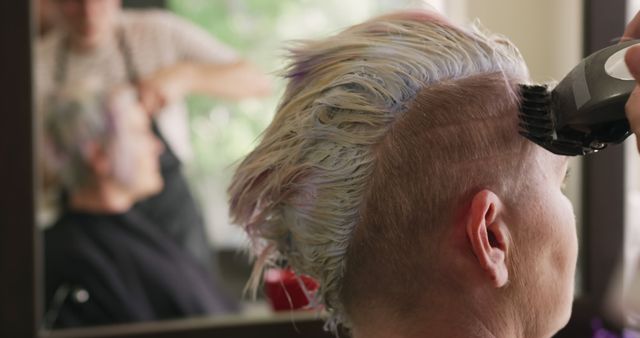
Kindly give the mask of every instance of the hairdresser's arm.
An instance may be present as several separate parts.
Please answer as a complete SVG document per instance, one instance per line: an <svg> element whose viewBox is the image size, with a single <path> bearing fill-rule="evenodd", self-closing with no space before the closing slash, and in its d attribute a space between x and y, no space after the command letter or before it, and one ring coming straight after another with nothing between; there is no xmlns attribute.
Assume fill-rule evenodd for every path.
<svg viewBox="0 0 640 338"><path fill-rule="evenodd" d="M629 49L625 56L625 60L630 71L635 78L637 83L635 88L626 104L626 114L631 126L631 130L636 134L638 149L640 153L640 68L640 45ZM638 12L626 28L624 33L623 40L640 38L640 12Z"/></svg>
<svg viewBox="0 0 640 338"><path fill-rule="evenodd" d="M183 99L187 94L201 94L213 97L236 100L251 97L262 97L271 93L271 85L269 79L261 72L251 64L245 61L239 61L229 64L202 64L191 62L183 62L161 69L140 81L139 86L141 101L147 111L154 112L165 106Z"/></svg>

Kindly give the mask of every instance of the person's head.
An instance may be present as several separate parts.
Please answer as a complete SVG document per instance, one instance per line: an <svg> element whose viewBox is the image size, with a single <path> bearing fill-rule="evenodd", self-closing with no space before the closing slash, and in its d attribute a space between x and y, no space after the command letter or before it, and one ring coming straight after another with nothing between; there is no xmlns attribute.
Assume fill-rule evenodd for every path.
<svg viewBox="0 0 640 338"><path fill-rule="evenodd" d="M56 14L52 9L51 0L38 0L36 4L36 15L38 27L39 36L43 36L47 33L54 27L56 20L55 16Z"/></svg>
<svg viewBox="0 0 640 338"><path fill-rule="evenodd" d="M306 42L292 49L287 89L275 116L259 144L239 166L229 190L231 216L246 229L254 243L258 268L285 262L299 272L319 279L318 296L336 320L369 337L377 330L392 330L397 336L424 333L435 320L452 325L480 325L491 331L507 330L528 337L549 336L565 324L570 313L577 248L572 208L561 191L567 159L548 153L518 134L518 84L530 81L520 52L505 39L456 26L436 14L416 11L389 14L352 27L324 40Z"/></svg>
<svg viewBox="0 0 640 338"><path fill-rule="evenodd" d="M101 43L107 40L110 34L114 34L114 29L121 6L121 0L53 0L53 4L56 6L59 18L63 27L68 34L73 45L82 48L95 48Z"/></svg>
<svg viewBox="0 0 640 338"><path fill-rule="evenodd" d="M66 88L55 97L45 113L45 164L49 170L57 173L60 178L61 186L71 193L88 189L99 189L107 184L134 200L139 200L159 192L164 185L160 171L159 161L162 145L152 131L149 117L142 109L132 88L128 87L119 88L109 94L79 86Z"/></svg>

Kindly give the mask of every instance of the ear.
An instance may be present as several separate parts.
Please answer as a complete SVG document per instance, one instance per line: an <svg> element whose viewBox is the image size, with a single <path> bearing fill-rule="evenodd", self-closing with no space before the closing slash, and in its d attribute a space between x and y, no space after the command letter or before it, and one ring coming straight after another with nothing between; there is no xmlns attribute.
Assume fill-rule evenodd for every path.
<svg viewBox="0 0 640 338"><path fill-rule="evenodd" d="M506 262L508 250L510 247L510 234L508 228L503 220L503 204L496 194L488 190L482 190L474 195L466 217L467 222L466 229L467 236L474 254L480 267L491 281L494 287L498 288L503 287L507 283L509 276Z"/></svg>
<svg viewBox="0 0 640 338"><path fill-rule="evenodd" d="M111 163L108 152L104 147L94 142L88 142L83 148L84 155L88 165L91 169L96 178L100 178L111 175Z"/></svg>

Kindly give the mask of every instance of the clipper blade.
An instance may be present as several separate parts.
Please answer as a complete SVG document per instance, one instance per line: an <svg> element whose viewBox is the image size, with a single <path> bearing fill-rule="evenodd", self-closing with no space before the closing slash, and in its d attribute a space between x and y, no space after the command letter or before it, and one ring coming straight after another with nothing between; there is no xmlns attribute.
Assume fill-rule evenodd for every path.
<svg viewBox="0 0 640 338"><path fill-rule="evenodd" d="M521 93L520 114L519 112L520 121L519 125L521 134L526 137L534 140L547 141L553 139L554 131L554 126L553 115L551 109L551 94L546 85L520 85Z"/></svg>
<svg viewBox="0 0 640 338"><path fill-rule="evenodd" d="M569 156L582 155L597 150L585 148L579 140L559 137L556 124L557 124L555 113L552 106L552 94L547 85L521 85L520 86L521 97L519 117L519 133L526 138L548 150L556 154Z"/></svg>

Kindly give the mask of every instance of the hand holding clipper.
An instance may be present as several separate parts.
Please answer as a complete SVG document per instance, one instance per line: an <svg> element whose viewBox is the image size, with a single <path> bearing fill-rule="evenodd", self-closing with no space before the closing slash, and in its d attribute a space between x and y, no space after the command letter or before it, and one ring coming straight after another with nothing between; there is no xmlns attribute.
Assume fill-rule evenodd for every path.
<svg viewBox="0 0 640 338"><path fill-rule="evenodd" d="M631 131L637 135L640 134L640 90L638 85L640 81L635 88L632 92L625 108L627 118L630 124ZM636 79L636 82L640 80L640 47L631 47L625 55L625 60L630 72ZM640 10L629 23L626 28L622 40L628 40L640 38ZM636 137L638 150L640 151L640 139Z"/></svg>
<svg viewBox="0 0 640 338"><path fill-rule="evenodd" d="M625 108L626 112L626 115L630 125L631 131L637 135L640 135L640 88L637 83L636 86L632 92L628 100ZM636 79L636 81L640 80L640 46L630 48L625 57L625 60L630 72ZM638 150L640 151L640 138L636 138Z"/></svg>
<svg viewBox="0 0 640 338"><path fill-rule="evenodd" d="M610 144L620 143L631 134L629 123L625 115L625 105L637 83L625 63L625 53L630 47L640 44L640 40L633 40L605 48L587 57L572 70L552 91L546 85L521 85L522 98L520 112L520 129L521 134L553 153L564 155L583 155L598 151Z"/></svg>

